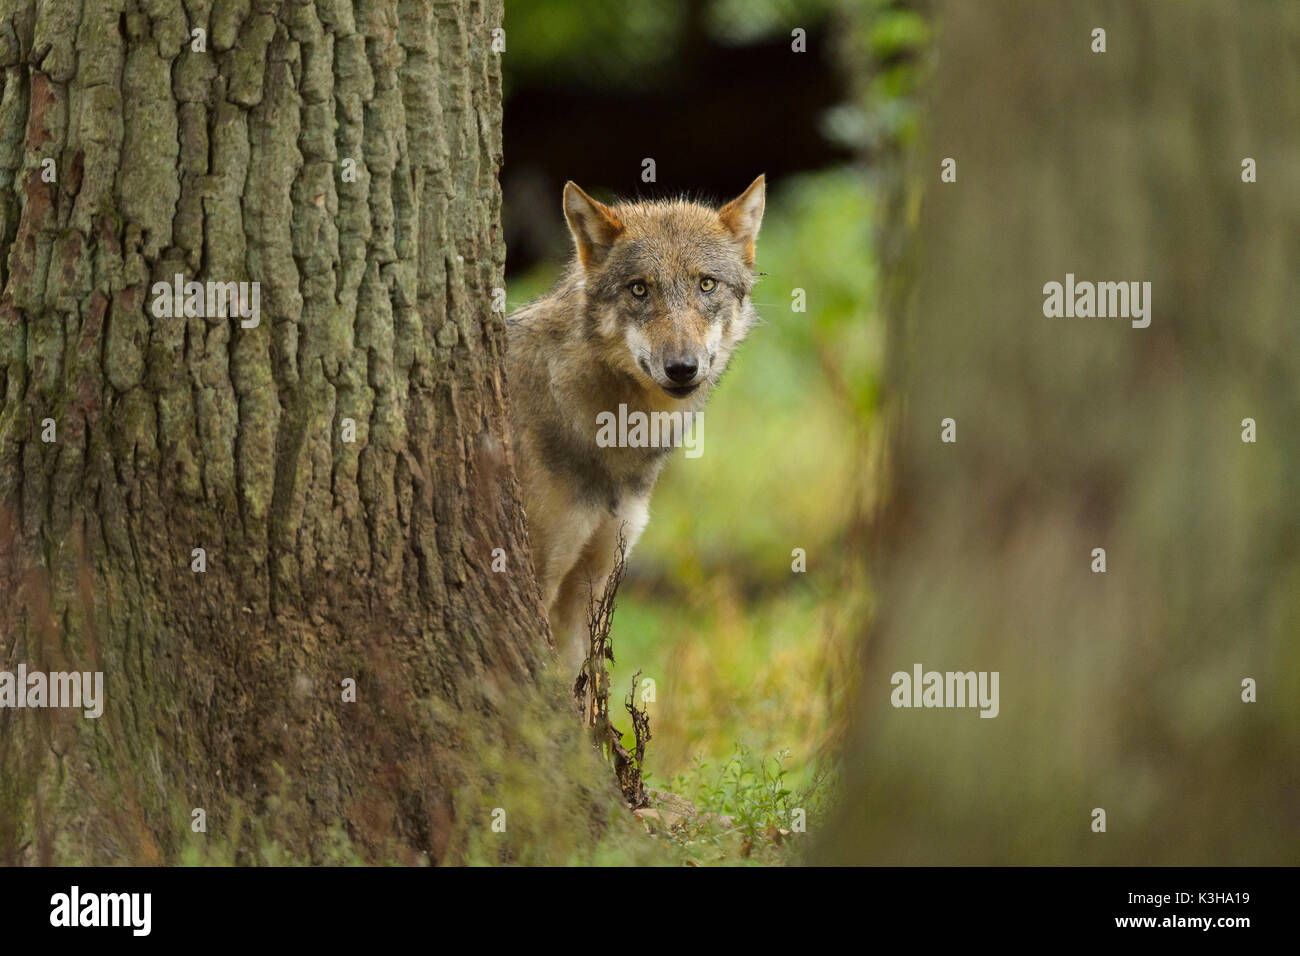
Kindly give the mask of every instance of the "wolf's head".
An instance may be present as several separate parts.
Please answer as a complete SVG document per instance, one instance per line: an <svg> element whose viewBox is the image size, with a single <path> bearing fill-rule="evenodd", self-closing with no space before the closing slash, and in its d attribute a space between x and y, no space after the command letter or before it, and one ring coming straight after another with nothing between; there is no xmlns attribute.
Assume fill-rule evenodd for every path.
<svg viewBox="0 0 1300 956"><path fill-rule="evenodd" d="M603 361L651 389L659 389L675 398L685 398L703 385L713 385L725 369L732 352L757 319L748 297L755 281L753 254L765 203L765 179L760 175L741 195L717 210L684 200L628 203L608 206L593 199L571 181L564 189L564 213L575 239L586 301L585 334L598 345Z"/></svg>

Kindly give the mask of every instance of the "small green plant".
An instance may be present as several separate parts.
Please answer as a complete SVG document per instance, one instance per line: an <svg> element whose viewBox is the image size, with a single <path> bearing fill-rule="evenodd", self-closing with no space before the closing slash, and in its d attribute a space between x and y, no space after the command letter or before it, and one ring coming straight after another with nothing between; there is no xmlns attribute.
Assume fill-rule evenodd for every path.
<svg viewBox="0 0 1300 956"><path fill-rule="evenodd" d="M756 756L748 746L737 741L729 758L715 767L697 755L690 770L673 778L670 791L690 801L696 812L665 833L666 839L687 864L739 862L743 860L767 863L793 862L803 835L804 821L821 818L822 796L828 773L817 771L810 786L796 792L785 783L790 752L784 749L771 756Z"/></svg>

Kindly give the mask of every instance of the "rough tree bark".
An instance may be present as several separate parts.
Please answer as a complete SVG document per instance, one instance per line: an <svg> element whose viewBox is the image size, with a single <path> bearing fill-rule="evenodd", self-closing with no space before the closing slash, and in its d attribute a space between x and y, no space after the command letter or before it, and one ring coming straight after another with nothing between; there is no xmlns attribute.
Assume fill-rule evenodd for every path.
<svg viewBox="0 0 1300 956"><path fill-rule="evenodd" d="M892 492L879 523L879 614L869 639L841 812L824 830L818 858L828 862L1225 864L1289 862L1294 858L1300 738L1300 391L1296 330L1300 251L1300 12L1293 4L937 3L935 71L925 102L931 121L913 173L924 181L925 203L893 201L889 249L914 230L916 254L894 260L901 286L891 300ZM929 671L1000 671L1000 714L981 720L972 709L910 710L891 706L891 675L920 663ZM1045 318L1043 286L1069 274L1086 281L1151 281L1151 326L1134 329L1126 318ZM956 182L939 182L944 157L956 159ZM955 419L956 443L940 441L943 419ZM1246 157L1258 162L1258 181L1242 182ZM1257 443L1242 441L1246 417L1257 422ZM1092 52L1096 27L1106 30L1107 52ZM1106 549L1106 573L1094 573L1094 548ZM1257 701L1242 700L1245 678L1257 681ZM1106 832L1094 831L1097 808L1107 811Z"/></svg>
<svg viewBox="0 0 1300 956"><path fill-rule="evenodd" d="M509 453L502 381L503 318L490 310L505 258L499 223L500 71L490 32L503 20L500 0L217 0L8 0L0 5L0 585L0 669L104 671L106 705L99 721L63 710L0 710L0 862L167 862L204 837L191 832L191 809L205 808L209 833L249 860L268 840L293 857L322 860L343 832L363 859L443 859L490 810L456 794L483 778L473 743L511 735L510 694L527 694L549 654ZM260 281L261 324L216 317L156 318L151 285L184 280ZM343 679L356 679L357 703L342 702ZM492 574L493 548L504 549L507 573ZM206 572L191 571L193 548L206 549ZM41 441L44 419L56 422L56 441ZM345 418L356 421L355 443L344 440ZM58 180L42 179L50 158Z"/></svg>

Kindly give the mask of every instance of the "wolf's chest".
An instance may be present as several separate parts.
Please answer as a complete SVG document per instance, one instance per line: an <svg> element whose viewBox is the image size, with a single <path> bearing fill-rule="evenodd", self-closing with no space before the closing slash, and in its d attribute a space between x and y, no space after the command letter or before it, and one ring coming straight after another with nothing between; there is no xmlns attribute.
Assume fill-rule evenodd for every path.
<svg viewBox="0 0 1300 956"><path fill-rule="evenodd" d="M643 498L649 494L672 448L637 445L602 444L598 442L595 427L589 435L580 435L573 428L552 422L538 430L537 449L543 466L570 488L575 498L588 507L597 507L616 514L622 502L630 498Z"/></svg>

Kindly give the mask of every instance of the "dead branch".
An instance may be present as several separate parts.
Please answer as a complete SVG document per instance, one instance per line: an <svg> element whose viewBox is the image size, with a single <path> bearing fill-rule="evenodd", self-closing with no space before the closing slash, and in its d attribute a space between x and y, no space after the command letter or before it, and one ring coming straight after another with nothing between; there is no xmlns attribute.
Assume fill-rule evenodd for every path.
<svg viewBox="0 0 1300 956"><path fill-rule="evenodd" d="M636 684L640 671L634 676L632 689L625 701L625 707L633 719L634 753L629 753L622 743L622 735L612 723L609 713L610 678L607 664L614 661L610 635L617 591L624 574L626 563L626 536L620 528L614 564L598 597L593 591L587 614L589 645L586 659L573 687L573 697L597 748L612 759L620 789L631 808L636 809L649 805L641 775L646 746L650 738L649 720L647 711L637 709L634 699Z"/></svg>

